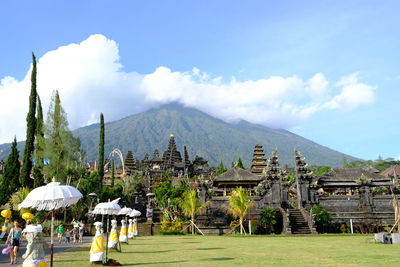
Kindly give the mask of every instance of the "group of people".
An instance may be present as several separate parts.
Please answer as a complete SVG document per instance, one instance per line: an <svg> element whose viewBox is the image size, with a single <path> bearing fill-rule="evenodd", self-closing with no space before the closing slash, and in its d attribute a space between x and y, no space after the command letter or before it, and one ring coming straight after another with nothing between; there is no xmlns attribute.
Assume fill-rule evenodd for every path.
<svg viewBox="0 0 400 267"><path fill-rule="evenodd" d="M29 241L27 236L30 230L28 229L29 225L23 230L21 226L18 221L13 221L13 227L9 230L6 241L6 248L2 250L3 254L9 253L10 257L10 265L17 264L17 257L22 237ZM57 228L58 240L60 244L65 234L64 243L71 243L71 236L74 243L83 243L83 238L85 226L83 222L74 220L72 222L72 227L65 227L64 224L60 224ZM27 257L27 255L23 255L23 259ZM40 231L41 233L41 226Z"/></svg>
<svg viewBox="0 0 400 267"><path fill-rule="evenodd" d="M74 243L82 243L83 241L83 237L85 229L85 224L81 221L79 221L73 220L71 224L72 224L72 227L66 227L61 223L57 228L58 242L61 243L64 236L64 242L66 243L70 243L71 241L71 236Z"/></svg>

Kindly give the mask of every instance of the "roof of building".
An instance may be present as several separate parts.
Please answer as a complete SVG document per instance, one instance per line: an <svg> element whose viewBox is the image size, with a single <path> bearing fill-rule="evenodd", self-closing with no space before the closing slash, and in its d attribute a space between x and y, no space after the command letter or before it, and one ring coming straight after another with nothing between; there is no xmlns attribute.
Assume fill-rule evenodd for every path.
<svg viewBox="0 0 400 267"><path fill-rule="evenodd" d="M396 176L400 176L400 165L394 165L384 170L381 174L382 175L386 177L394 177L396 174Z"/></svg>
<svg viewBox="0 0 400 267"><path fill-rule="evenodd" d="M233 182L242 181L253 181L257 182L263 180L260 177L246 170L237 167L233 167L222 174L218 176L214 179L214 182L218 182L235 181Z"/></svg>
<svg viewBox="0 0 400 267"><path fill-rule="evenodd" d="M197 156L196 154L195 160L192 162L195 164L206 164L208 161L202 157L201 156Z"/></svg>
<svg viewBox="0 0 400 267"><path fill-rule="evenodd" d="M332 168L331 171L324 175L319 178L319 182L324 182L324 181L328 182L341 181L354 181L360 178L360 177L364 177L372 180L373 181L378 181L387 180L387 178L368 169L360 168Z"/></svg>

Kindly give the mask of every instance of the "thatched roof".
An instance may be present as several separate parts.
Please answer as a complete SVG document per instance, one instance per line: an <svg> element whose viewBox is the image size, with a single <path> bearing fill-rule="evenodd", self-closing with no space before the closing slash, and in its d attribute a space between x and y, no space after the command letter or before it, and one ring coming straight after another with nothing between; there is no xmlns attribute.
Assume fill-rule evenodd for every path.
<svg viewBox="0 0 400 267"><path fill-rule="evenodd" d="M384 181L388 180L387 178L368 169L360 168L332 168L330 172L326 174L319 178L319 183L328 182L345 181L349 182L351 181L355 181L363 177L363 179L367 179L373 181Z"/></svg>
<svg viewBox="0 0 400 267"><path fill-rule="evenodd" d="M381 174L382 175L386 177L393 177L395 176L400 177L400 165L396 165L392 166L384 170Z"/></svg>
<svg viewBox="0 0 400 267"><path fill-rule="evenodd" d="M246 181L259 182L263 179L256 175L255 175L248 171L237 167L233 167L222 174L218 176L214 179L214 182L225 182L230 181L234 182L241 181Z"/></svg>

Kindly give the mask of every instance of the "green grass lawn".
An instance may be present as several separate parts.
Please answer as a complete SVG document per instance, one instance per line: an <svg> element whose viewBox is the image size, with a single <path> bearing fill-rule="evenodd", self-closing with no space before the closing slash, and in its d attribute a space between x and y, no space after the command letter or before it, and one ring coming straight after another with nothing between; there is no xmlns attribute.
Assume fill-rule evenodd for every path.
<svg viewBox="0 0 400 267"><path fill-rule="evenodd" d="M130 240L130 245L122 245L122 253L111 252L110 257L117 260L124 266L234 266L372 266L400 266L400 245L385 245L372 242L372 235L329 235L307 236L247 236L243 237L237 236L189 236L158 236L140 237L135 240ZM89 266L89 247L82 247L74 250L61 253L55 255L56 267Z"/></svg>

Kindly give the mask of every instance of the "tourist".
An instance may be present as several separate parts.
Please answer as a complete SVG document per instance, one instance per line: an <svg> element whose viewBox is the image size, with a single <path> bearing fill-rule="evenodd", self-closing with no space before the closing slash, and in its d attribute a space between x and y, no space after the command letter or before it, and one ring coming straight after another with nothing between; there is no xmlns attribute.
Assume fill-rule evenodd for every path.
<svg viewBox="0 0 400 267"><path fill-rule="evenodd" d="M84 229L84 225L82 221L80 221L79 228L79 242L82 243L83 241Z"/></svg>
<svg viewBox="0 0 400 267"><path fill-rule="evenodd" d="M67 229L65 233L65 243L70 243L71 231L71 229Z"/></svg>
<svg viewBox="0 0 400 267"><path fill-rule="evenodd" d="M17 262L17 257L20 244L20 242L21 234L22 230L18 222L19 221L14 221L14 225L9 234L6 241L6 245L11 244L12 248L10 251L10 264L16 264Z"/></svg>
<svg viewBox="0 0 400 267"><path fill-rule="evenodd" d="M79 222L74 220L72 221L73 229L72 233L73 235L73 242L76 243L78 242L79 238Z"/></svg>
<svg viewBox="0 0 400 267"><path fill-rule="evenodd" d="M64 225L61 223L57 228L58 239L59 245L61 242L64 231Z"/></svg>

